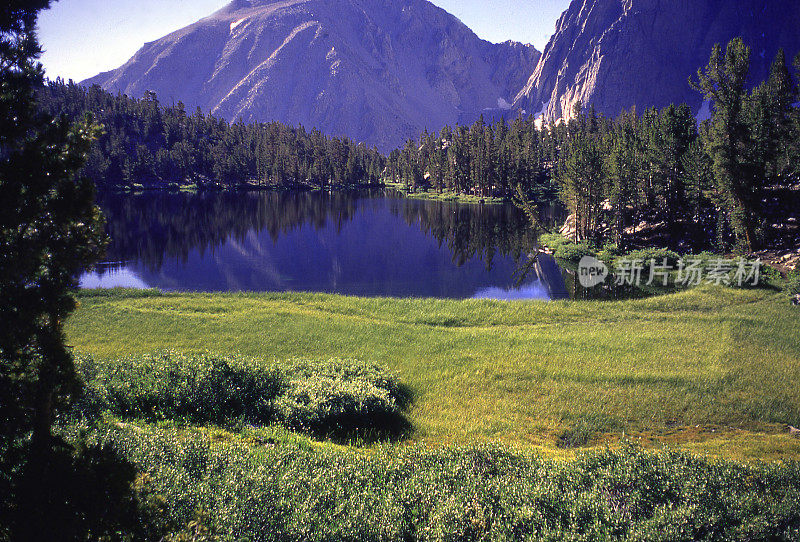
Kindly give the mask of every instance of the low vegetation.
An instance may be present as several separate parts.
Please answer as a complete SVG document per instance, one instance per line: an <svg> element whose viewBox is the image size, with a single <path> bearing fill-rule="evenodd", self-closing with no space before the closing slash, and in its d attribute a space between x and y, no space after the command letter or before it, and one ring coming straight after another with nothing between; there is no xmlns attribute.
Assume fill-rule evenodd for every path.
<svg viewBox="0 0 800 542"><path fill-rule="evenodd" d="M482 540L507 541L534 540L796 540L800 533L800 466L796 463L785 465L751 465L706 460L680 452L649 453L627 443L621 449L582 453L572 462L548 460L521 450L497 445L432 448L418 446L380 448L369 454L342 448L328 448L286 440L271 432L235 434L199 428L180 429L126 424L95 429L88 437L93 446L111 451L136 468L137 525L154 539L166 535L175 540L293 540L414 541Z"/></svg>
<svg viewBox="0 0 800 542"><path fill-rule="evenodd" d="M800 295L800 273L796 272L790 276L786 284L785 289L788 295L793 298Z"/></svg>
<svg viewBox="0 0 800 542"><path fill-rule="evenodd" d="M404 197L412 199L462 203L473 204L489 204L498 205L508 203L508 198L502 197L496 197L482 196L475 194L462 193L454 190L436 189L426 187L412 190L403 183L388 180L383 183L385 187L392 189L403 195Z"/></svg>
<svg viewBox="0 0 800 542"><path fill-rule="evenodd" d="M97 414L107 411L121 418L136 418L148 421L170 420L204 424L230 425L282 423L290 428L330 438L390 438L399 436L410 428L401 411L410 403L410 397L397 380L380 367L352 360L331 359L323 362L295 359L280 363L271 363L238 357L203 354L189 355L169 351L153 355L137 356L101 361L88 356L77 359L77 367L85 384L84 394L75 411L78 415Z"/></svg>
<svg viewBox="0 0 800 542"><path fill-rule="evenodd" d="M555 257L567 263L578 263L584 256L591 255L595 253L586 242L576 242L566 237L559 234L543 234L539 236L539 246L552 251Z"/></svg>
<svg viewBox="0 0 800 542"><path fill-rule="evenodd" d="M189 540L599 540L796 540L800 533L800 440L786 429L800 424L800 403L795 387L800 377L800 321L781 291L703 287L661 297L604 303L457 301L426 299L366 299L316 294L171 294L148 291L83 291L78 309L67 325L68 339L80 354L77 364L87 392L56 429L67 441L79 443L67 472L82 483L48 486L56 511L81 509L102 490L107 507L90 508L78 530L120 528L140 539ZM731 460L785 460L769 463ZM345 355L371 362L341 360ZM113 472L112 484L99 482Z"/></svg>
<svg viewBox="0 0 800 542"><path fill-rule="evenodd" d="M600 247L584 242L577 242L561 234L543 234L538 237L538 243L541 248L550 252L558 259L561 266L574 271L584 256L594 257L604 263L612 274L619 270L631 269L635 266L640 267L640 275L647 283L652 269L660 280L666 272L669 285L676 285L678 270L683 270L687 282L678 286L695 286L699 282L710 279L717 284L721 284L737 287L767 286L772 288L790 290L794 287L794 278L790 276L788 281L784 280L783 275L773 267L760 261L754 269L755 259L740 258L716 254L708 251L680 254L670 249L653 247L624 251L614 244L608 243ZM701 270L699 275L693 275L693 269ZM709 273L714 273L713 278L709 277ZM660 292L650 291L651 295Z"/></svg>

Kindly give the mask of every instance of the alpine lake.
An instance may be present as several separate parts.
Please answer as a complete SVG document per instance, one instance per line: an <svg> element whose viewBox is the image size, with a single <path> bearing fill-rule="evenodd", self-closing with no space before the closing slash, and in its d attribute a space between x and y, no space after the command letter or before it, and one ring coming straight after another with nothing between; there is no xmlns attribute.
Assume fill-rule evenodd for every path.
<svg viewBox="0 0 800 542"><path fill-rule="evenodd" d="M158 192L102 194L98 199L107 221L107 231L111 239L105 261L79 278L81 288L127 288L198 292L323 292L349 296L469 299L482 298L505 300L616 297L616 292L583 290L575 279L575 272L561 266L550 255L539 253L534 263L530 257L537 252L536 240L522 211L512 204L475 204L405 198L401 193L388 189L340 192L295 192L255 191L233 192ZM541 219L553 226L563 219L563 212L553 206L540 209Z"/></svg>

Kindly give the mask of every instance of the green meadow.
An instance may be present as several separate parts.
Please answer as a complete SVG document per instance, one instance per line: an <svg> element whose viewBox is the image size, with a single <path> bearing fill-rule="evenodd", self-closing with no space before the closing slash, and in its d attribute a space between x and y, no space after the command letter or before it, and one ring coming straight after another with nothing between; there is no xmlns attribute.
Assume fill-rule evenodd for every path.
<svg viewBox="0 0 800 542"><path fill-rule="evenodd" d="M354 298L319 294L212 294L117 290L80 292L78 308L67 324L67 340L77 354L107 360L168 350L239 356L267 366L298 358L323 361L338 357L383 365L411 390L413 401L406 414L413 428L403 445L431 446L497 443L533 450L555 458L574 456L574 449L616 447L623 441L639 442L646 448L668 447L737 460L780 460L800 458L800 441L788 428L800 426L800 313L787 303L785 295L768 289L746 290L706 287L649 299L608 302L507 302L476 300Z"/></svg>

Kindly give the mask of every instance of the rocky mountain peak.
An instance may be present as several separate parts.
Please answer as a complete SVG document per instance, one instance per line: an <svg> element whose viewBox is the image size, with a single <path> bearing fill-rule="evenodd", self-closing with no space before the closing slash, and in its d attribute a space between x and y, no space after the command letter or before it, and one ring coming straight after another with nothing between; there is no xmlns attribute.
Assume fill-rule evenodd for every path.
<svg viewBox="0 0 800 542"><path fill-rule="evenodd" d="M775 53L782 47L792 56L800 50L800 2L768 0L574 0L558 21L555 33L543 53L541 61L514 102L514 108L552 120L566 117L577 100L612 117L635 105L640 108L686 102L698 112L703 98L689 87L687 79L707 63L713 45L741 36L752 49L752 80L757 83L766 76Z"/></svg>
<svg viewBox="0 0 800 542"><path fill-rule="evenodd" d="M84 82L135 96L154 90L162 100L182 101L230 120L277 121L316 127L329 134L348 136L389 151L424 129L438 129L448 123L471 121L487 109L508 108L541 56L532 46L514 43L494 44L481 40L457 18L424 0L235 0L216 13L145 46L123 66Z"/></svg>

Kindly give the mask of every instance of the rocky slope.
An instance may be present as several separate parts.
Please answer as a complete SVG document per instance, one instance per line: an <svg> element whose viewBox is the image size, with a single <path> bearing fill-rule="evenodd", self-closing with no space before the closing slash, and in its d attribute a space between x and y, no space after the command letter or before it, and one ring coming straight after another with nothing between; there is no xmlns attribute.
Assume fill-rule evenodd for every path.
<svg viewBox="0 0 800 542"><path fill-rule="evenodd" d="M423 128L439 130L445 123L470 122L486 109L505 110L536 65L541 54L531 46L514 43L492 44L482 40L453 16L424 0L235 0L221 11L145 46L123 66L83 82L138 97L150 89L163 101L182 101L190 108L198 107L229 120L262 121L275 120L318 128L330 135L346 135L388 151L402 144L407 137L418 135Z"/></svg>
<svg viewBox="0 0 800 542"><path fill-rule="evenodd" d="M800 0L574 0L559 20L555 32L533 74L514 102L515 109L542 115L548 120L561 118L570 112L575 101L593 105L601 112L613 116L634 105L640 108L686 102L700 112L702 97L688 86L687 79L708 62L711 48L716 43L724 43L740 35L752 49L752 80L756 83L765 77L775 53L781 46L792 56L800 50Z"/></svg>

